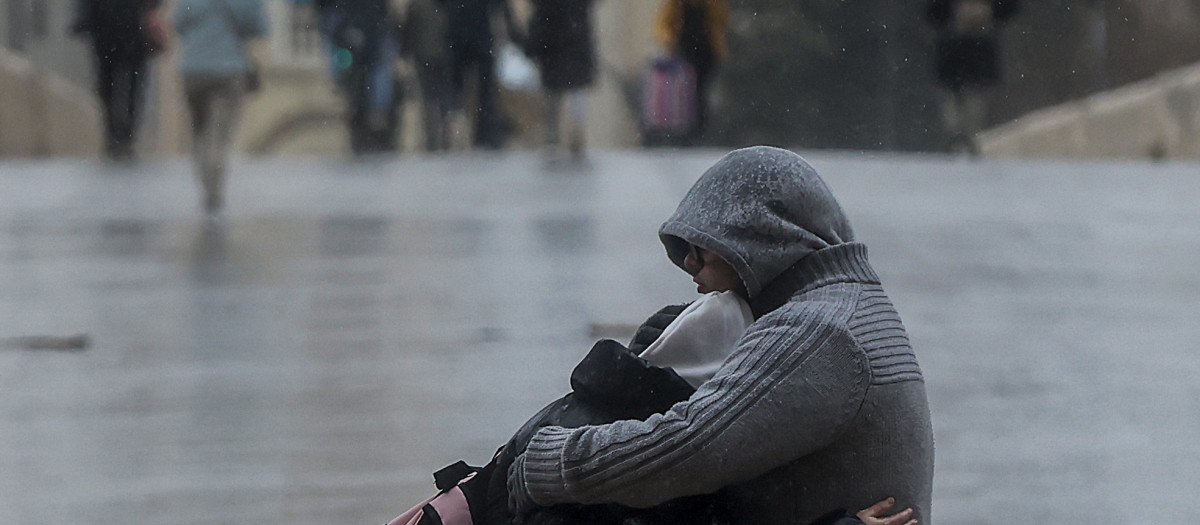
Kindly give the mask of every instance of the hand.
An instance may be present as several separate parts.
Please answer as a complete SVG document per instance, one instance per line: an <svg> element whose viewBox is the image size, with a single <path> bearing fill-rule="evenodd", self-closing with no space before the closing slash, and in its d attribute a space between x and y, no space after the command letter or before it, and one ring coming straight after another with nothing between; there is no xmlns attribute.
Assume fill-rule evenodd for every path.
<svg viewBox="0 0 1200 525"><path fill-rule="evenodd" d="M629 350L635 354L639 354L657 339L668 325L686 308L688 304L672 305L664 307L647 319L637 330L628 346Z"/></svg>
<svg viewBox="0 0 1200 525"><path fill-rule="evenodd" d="M507 474L507 478L508 508L511 514L517 516L524 516L533 510L536 506L526 491L524 479L524 470L525 456L522 452L509 468Z"/></svg>
<svg viewBox="0 0 1200 525"><path fill-rule="evenodd" d="M875 504L870 507L859 511L855 516L866 525L917 525L918 521L912 518L914 512L912 508L907 508L900 512L889 516L883 516L887 513L891 511L895 504L895 499L890 497Z"/></svg>

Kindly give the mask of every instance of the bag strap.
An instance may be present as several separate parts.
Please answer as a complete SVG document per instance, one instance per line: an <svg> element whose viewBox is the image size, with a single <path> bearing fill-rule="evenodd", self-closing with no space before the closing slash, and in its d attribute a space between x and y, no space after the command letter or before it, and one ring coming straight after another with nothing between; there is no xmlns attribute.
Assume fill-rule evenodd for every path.
<svg viewBox="0 0 1200 525"><path fill-rule="evenodd" d="M467 465L464 461L460 460L439 470L434 473L435 487L440 491L444 491L454 487L461 481L472 474L476 473L478 469Z"/></svg>

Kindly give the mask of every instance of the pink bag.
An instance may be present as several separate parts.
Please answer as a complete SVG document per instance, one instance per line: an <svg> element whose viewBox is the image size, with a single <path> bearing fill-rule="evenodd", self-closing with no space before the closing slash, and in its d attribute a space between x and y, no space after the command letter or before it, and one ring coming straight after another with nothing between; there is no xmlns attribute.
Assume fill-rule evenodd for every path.
<svg viewBox="0 0 1200 525"><path fill-rule="evenodd" d="M645 85L642 120L643 130L649 134L683 134L692 130L696 123L697 103L697 89L694 68L685 60L679 56L659 57L651 62Z"/></svg>
<svg viewBox="0 0 1200 525"><path fill-rule="evenodd" d="M427 515L438 517L436 522L445 525L474 525L467 501L461 489L457 486L447 491L439 494L417 505L390 521L387 525L419 525Z"/></svg>
<svg viewBox="0 0 1200 525"><path fill-rule="evenodd" d="M423 525L430 524L453 525L474 525L469 502L462 488L462 484L474 478L479 471L460 461L435 474L440 489L448 475L458 479L453 485L443 490L436 495L414 506L390 521L385 525Z"/></svg>

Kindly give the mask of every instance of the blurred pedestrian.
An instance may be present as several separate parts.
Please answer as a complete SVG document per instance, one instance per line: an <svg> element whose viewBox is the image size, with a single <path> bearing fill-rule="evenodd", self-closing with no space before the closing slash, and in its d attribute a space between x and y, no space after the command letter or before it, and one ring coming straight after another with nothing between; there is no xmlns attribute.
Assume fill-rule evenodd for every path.
<svg viewBox="0 0 1200 525"><path fill-rule="evenodd" d="M493 25L496 17L503 17L507 27L512 27L512 19L507 0L451 0L446 3L448 19L448 42L451 60L451 71L456 108L471 113L470 118L474 126L472 135L474 146L490 149L502 148L506 138L506 125L498 103L498 87L494 73L495 65L495 40Z"/></svg>
<svg viewBox="0 0 1200 525"><path fill-rule="evenodd" d="M248 47L249 42L266 34L267 24L261 0L178 0L174 14L174 24L179 35L182 55L180 65L187 104L191 118L192 154L198 179L203 193L203 208L210 218L216 218L224 205L224 190L233 138L238 125L248 73L256 69Z"/></svg>
<svg viewBox="0 0 1200 525"><path fill-rule="evenodd" d="M446 0L409 0L400 29L402 53L412 59L420 91L424 141L426 150L431 152L447 150L450 146L449 115L452 102L450 56L447 38L447 13Z"/></svg>
<svg viewBox="0 0 1200 525"><path fill-rule="evenodd" d="M566 109L566 143L572 159L578 161L583 158L585 143L586 91L595 81L597 61L591 15L594 0L533 0L533 13L530 21L525 52L538 65L544 96L545 143L550 160L555 162L559 156L562 137L563 110Z"/></svg>
<svg viewBox="0 0 1200 525"><path fill-rule="evenodd" d="M347 123L351 149L354 154L360 154L395 151L398 141L400 93L393 65L399 54L395 19L391 15L388 0L317 0L319 24L331 53L332 69L336 83L346 101Z"/></svg>
<svg viewBox="0 0 1200 525"><path fill-rule="evenodd" d="M141 110L149 57L164 49L168 36L161 11L161 0L77 0L77 13L71 31L89 38L95 60L97 93L100 99L104 121L104 152L110 159L125 161L133 159L136 132Z"/></svg>
<svg viewBox="0 0 1200 525"><path fill-rule="evenodd" d="M950 141L948 149L977 154L976 136L986 125L989 89L1001 81L1001 69L998 46L998 28L1019 10L1018 0L929 0L926 14L938 31L936 46L936 74L943 88L942 114L944 128L948 132Z"/></svg>
<svg viewBox="0 0 1200 525"><path fill-rule="evenodd" d="M669 54L680 56L693 68L696 84L696 104L695 125L692 139L697 138L703 134L708 120L708 101L711 84L715 71L721 60L727 53L726 34L730 18L728 4L723 0L665 0L660 9L656 34L661 44Z"/></svg>

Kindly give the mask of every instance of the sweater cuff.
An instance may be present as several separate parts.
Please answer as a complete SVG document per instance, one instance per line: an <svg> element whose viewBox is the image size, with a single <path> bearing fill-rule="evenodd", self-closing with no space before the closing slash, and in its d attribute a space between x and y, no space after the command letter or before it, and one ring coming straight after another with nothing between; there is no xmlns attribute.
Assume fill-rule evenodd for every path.
<svg viewBox="0 0 1200 525"><path fill-rule="evenodd" d="M562 473L564 468L562 463L563 449L575 430L552 426L540 429L529 442L526 450L515 463L509 475L510 489L520 491L527 500L541 506L575 502L568 493ZM518 486L511 485L518 482Z"/></svg>
<svg viewBox="0 0 1200 525"><path fill-rule="evenodd" d="M508 503L509 510L516 516L522 516L530 512L536 505L529 497L524 478L524 469L525 457L523 453L517 457L509 468L507 475Z"/></svg>

